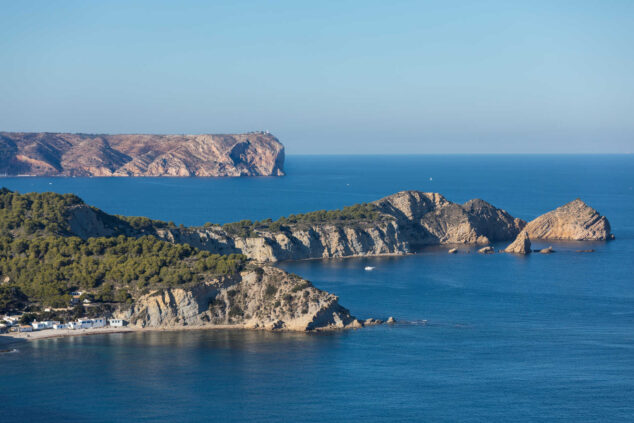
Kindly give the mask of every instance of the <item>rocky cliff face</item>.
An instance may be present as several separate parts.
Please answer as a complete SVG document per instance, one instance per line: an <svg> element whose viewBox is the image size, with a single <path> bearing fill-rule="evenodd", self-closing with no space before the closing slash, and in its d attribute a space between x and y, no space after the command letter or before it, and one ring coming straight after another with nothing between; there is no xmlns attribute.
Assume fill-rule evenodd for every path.
<svg viewBox="0 0 634 423"><path fill-rule="evenodd" d="M396 255L408 253L409 249L407 242L403 240L396 224L391 221L382 221L374 223L365 222L348 226L337 224L298 225L283 231L257 231L257 237L230 236L219 227L206 228L164 229L156 232L160 238L177 243L187 243L195 247L222 254L237 253L245 254L250 258L258 261L271 262L286 260L293 260L371 255Z"/></svg>
<svg viewBox="0 0 634 423"><path fill-rule="evenodd" d="M241 253L255 260L267 262L302 259L407 254L422 246L454 243L469 244L479 244L514 239L525 223L481 200L472 200L462 205L450 202L440 194L415 191L405 191L384 198L373 203L380 212L380 218L372 222L362 221L289 225L281 231L256 230L256 236L248 237L230 236L221 227L173 229L161 229L156 232L160 238L177 243L187 243L195 247L222 254Z"/></svg>
<svg viewBox="0 0 634 423"><path fill-rule="evenodd" d="M140 298L129 308L124 307L115 313L116 317L126 319L133 326L159 328L172 328L186 326L223 326L228 325L245 328L276 330L313 331L361 327L365 324L351 316L347 310L338 304L338 297L314 287L307 281L276 268L266 266L243 272L236 276L215 280L185 288L170 288L152 292ZM369 320L367 324L375 324L379 321Z"/></svg>
<svg viewBox="0 0 634 423"><path fill-rule="evenodd" d="M379 200L374 203L382 213L394 219L402 236L410 248L428 245L460 243L465 244L482 244L513 239L519 232L525 223L519 219L515 219L504 210L498 209L483 200L477 199L471 200L461 205L449 201L441 195L436 193L426 193L418 191L403 191Z"/></svg>
<svg viewBox="0 0 634 423"><path fill-rule="evenodd" d="M271 134L259 132L230 135L100 135L57 133L18 133L0 132L0 174L17 175L21 174L55 176L234 176L283 176L284 146Z"/></svg>
<svg viewBox="0 0 634 423"><path fill-rule="evenodd" d="M577 199L541 216L528 223L525 228L531 239L558 240L606 240L612 238L610 225L607 219L585 203L581 199Z"/></svg>
<svg viewBox="0 0 634 423"><path fill-rule="evenodd" d="M114 236L118 235L137 236L150 234L173 243L185 243L197 248L220 254L240 253L261 262L323 258L408 254L423 246L447 244L485 244L513 240L524 229L527 237L519 239L516 246L520 248L532 239L601 240L610 239L610 227L607 219L581 201L576 200L536 219L529 224L482 200L477 199L461 204L450 202L440 194L415 191L403 191L372 203L380 213L376 220L289 224L280 230L256 229L248 236L230 234L220 226L182 228L154 227L141 231L133 229L127 222L85 205L75 206L70 212L70 225L76 235L85 238L92 236Z"/></svg>
<svg viewBox="0 0 634 423"><path fill-rule="evenodd" d="M518 254L525 255L531 253L531 242L529 237L526 231L522 231L517 237L504 251L508 253Z"/></svg>

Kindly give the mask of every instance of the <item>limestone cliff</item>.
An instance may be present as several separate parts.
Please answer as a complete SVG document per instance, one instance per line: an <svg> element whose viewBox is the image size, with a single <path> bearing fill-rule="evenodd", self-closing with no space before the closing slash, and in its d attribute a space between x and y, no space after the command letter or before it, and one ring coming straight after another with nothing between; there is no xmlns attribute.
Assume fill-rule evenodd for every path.
<svg viewBox="0 0 634 423"><path fill-rule="evenodd" d="M464 244L486 244L497 241L512 240L519 232L525 223L519 219L515 219L504 210L498 209L482 200L472 200L462 205L448 201L440 194L415 191L403 191L372 203L380 215L373 221L368 220L290 224L278 231L256 228L251 236L238 236L229 234L219 226L196 228L159 229L156 236L171 242L189 244L195 247L222 254L233 253L242 253L255 260L271 262L302 259L406 254L426 245L459 243Z"/></svg>
<svg viewBox="0 0 634 423"><path fill-rule="evenodd" d="M517 237L504 251L508 253L518 254L525 255L531 253L531 242L529 236L525 230L520 233Z"/></svg>
<svg viewBox="0 0 634 423"><path fill-rule="evenodd" d="M531 239L558 240L607 240L612 237L610 225L607 219L585 203L579 198L552 211L540 216L527 224L525 229Z"/></svg>
<svg viewBox="0 0 634 423"><path fill-rule="evenodd" d="M207 327L231 325L235 327L274 330L314 331L361 327L365 324L351 316L348 311L339 305L337 296L313 287L309 282L274 267L266 266L245 271L234 276L209 281L188 287L170 288L154 291L138 298L132 306L125 306L115 313L116 317L128 320L132 326L159 328L172 328L186 326ZM380 322L369 319L368 323L375 324Z"/></svg>
<svg viewBox="0 0 634 423"><path fill-rule="evenodd" d="M297 225L280 231L260 230L256 231L256 236L248 237L229 235L220 227L203 228L167 229L158 230L157 234L160 238L177 243L187 243L195 247L222 254L235 253L242 253L255 260L269 262L306 259L372 255L394 255L405 254L410 251L407 243L403 240L396 224L392 221L380 221L375 223L364 222L353 225L331 224Z"/></svg>
<svg viewBox="0 0 634 423"><path fill-rule="evenodd" d="M21 174L55 176L264 176L283 176L284 146L270 133L257 132L229 135L156 135L144 134L122 135L52 133L22 133L0 132L0 174L17 175Z"/></svg>
<svg viewBox="0 0 634 423"><path fill-rule="evenodd" d="M292 223L260 225L254 223L247 233L233 233L219 225L180 228L170 227L163 222L152 221L141 229L118 217L109 215L85 205L74 206L69 213L72 231L80 237L125 235L130 236L153 235L173 243L183 243L218 254L240 253L260 262L358 256L395 255L409 254L426 245L459 244L487 245L491 243L514 240L522 230L526 230L526 237L519 240L517 245L540 239L596 240L611 238L608 220L580 201L576 200L536 219L529 224L478 198L462 204L453 203L440 194L415 191L402 191L371 203L376 215L372 218Z"/></svg>
<svg viewBox="0 0 634 423"><path fill-rule="evenodd" d="M402 236L411 248L428 245L460 243L465 244L486 244L493 242L513 239L519 232L525 223L519 219L515 219L505 211L497 208L482 200L478 199L471 200L461 205L449 201L441 195L436 193L426 193L418 191L403 191L384 198L374 203L382 213L394 219Z"/></svg>

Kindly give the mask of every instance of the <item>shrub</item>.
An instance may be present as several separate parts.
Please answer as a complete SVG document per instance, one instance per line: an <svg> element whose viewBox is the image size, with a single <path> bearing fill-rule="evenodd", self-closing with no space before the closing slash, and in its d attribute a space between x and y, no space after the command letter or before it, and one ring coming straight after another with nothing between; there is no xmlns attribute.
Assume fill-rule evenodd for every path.
<svg viewBox="0 0 634 423"><path fill-rule="evenodd" d="M275 286L271 285L267 285L265 289L265 297L272 297L276 294L278 289Z"/></svg>
<svg viewBox="0 0 634 423"><path fill-rule="evenodd" d="M290 291L294 293L303 290L309 287L310 287L310 283L307 282L307 281L303 281L298 284L295 285Z"/></svg>
<svg viewBox="0 0 634 423"><path fill-rule="evenodd" d="M243 316L244 313L242 309L237 305L233 305L230 309L229 312L229 316L232 317L238 317Z"/></svg>

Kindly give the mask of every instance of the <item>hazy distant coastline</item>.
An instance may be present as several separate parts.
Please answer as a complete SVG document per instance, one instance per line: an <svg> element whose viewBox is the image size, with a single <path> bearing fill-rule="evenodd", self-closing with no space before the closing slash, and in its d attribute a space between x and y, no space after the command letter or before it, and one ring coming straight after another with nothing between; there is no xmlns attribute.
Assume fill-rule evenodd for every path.
<svg viewBox="0 0 634 423"><path fill-rule="evenodd" d="M0 132L0 175L9 176L175 176L224 177L251 176L284 176L284 146L269 132L253 132L242 134L163 135L147 134L114 135L98 134L43 133Z"/></svg>

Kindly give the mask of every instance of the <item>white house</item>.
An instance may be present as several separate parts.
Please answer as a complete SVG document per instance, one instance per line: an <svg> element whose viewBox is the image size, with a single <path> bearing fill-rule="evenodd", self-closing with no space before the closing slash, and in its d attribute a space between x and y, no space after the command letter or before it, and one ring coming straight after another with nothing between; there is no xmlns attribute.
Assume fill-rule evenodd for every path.
<svg viewBox="0 0 634 423"><path fill-rule="evenodd" d="M106 325L106 319L104 318L96 318L94 319L78 319L77 322L72 322L77 324L78 328L84 329L89 328L98 328L105 327Z"/></svg>
<svg viewBox="0 0 634 423"><path fill-rule="evenodd" d="M112 327L121 327L125 326L126 322L124 320L120 319L109 319L109 325Z"/></svg>
<svg viewBox="0 0 634 423"><path fill-rule="evenodd" d="M82 323L76 322L69 322L67 325L68 328L74 330L81 329L85 328Z"/></svg>
<svg viewBox="0 0 634 423"><path fill-rule="evenodd" d="M105 318L101 317L103 318L99 318L91 319L92 325L91 327L96 328L98 328L105 327L107 323Z"/></svg>
<svg viewBox="0 0 634 423"><path fill-rule="evenodd" d="M31 332L33 331L33 327L29 325L21 325L17 327L17 332Z"/></svg>
<svg viewBox="0 0 634 423"><path fill-rule="evenodd" d="M74 323L78 326L75 328L79 329L83 329L92 328L92 320L90 319L79 319L75 322Z"/></svg>
<svg viewBox="0 0 634 423"><path fill-rule="evenodd" d="M4 320L11 323L12 324L16 324L20 318L22 316L6 316L5 315Z"/></svg>
<svg viewBox="0 0 634 423"><path fill-rule="evenodd" d="M52 328L55 330L67 329L69 328L68 324L56 323L58 324L54 324Z"/></svg>
<svg viewBox="0 0 634 423"><path fill-rule="evenodd" d="M39 330L48 329L52 328L54 324L58 324L61 322L55 321L43 321L39 322L35 321L30 325L32 326L34 330Z"/></svg>

